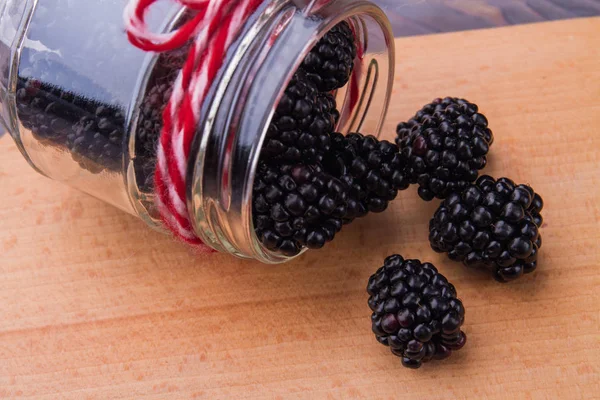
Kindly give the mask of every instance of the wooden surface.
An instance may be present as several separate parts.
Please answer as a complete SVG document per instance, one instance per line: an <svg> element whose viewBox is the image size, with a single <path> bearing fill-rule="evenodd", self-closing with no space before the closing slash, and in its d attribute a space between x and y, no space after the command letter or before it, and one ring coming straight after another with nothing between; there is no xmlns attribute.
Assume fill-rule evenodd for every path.
<svg viewBox="0 0 600 400"><path fill-rule="evenodd" d="M544 244L537 273L505 286L481 274L471 272L428 249L426 225L436 205L419 201L414 188L404 192L386 213L365 218L346 229L329 247L282 266L267 266L222 255L198 257L182 245L146 228L140 221L98 201L33 173L8 137L0 140L0 188L4 198L0 207L0 398L83 399L203 399L288 398L452 399L467 398L582 399L600 398L600 177L600 19L584 19L474 32L467 32L398 40L397 79L385 136L392 139L396 122L410 116L416 109L436 96L463 96L479 104L489 118L496 137L487 173L530 183L545 199ZM465 348L444 362L427 364L418 371L404 369L388 349L376 342L371 332L365 282L386 256L396 252L434 262L455 285L467 309L465 329L469 339Z"/></svg>
<svg viewBox="0 0 600 400"><path fill-rule="evenodd" d="M407 36L485 28L582 17L600 16L600 0L372 0L384 9L391 19L394 30L395 36Z"/></svg>

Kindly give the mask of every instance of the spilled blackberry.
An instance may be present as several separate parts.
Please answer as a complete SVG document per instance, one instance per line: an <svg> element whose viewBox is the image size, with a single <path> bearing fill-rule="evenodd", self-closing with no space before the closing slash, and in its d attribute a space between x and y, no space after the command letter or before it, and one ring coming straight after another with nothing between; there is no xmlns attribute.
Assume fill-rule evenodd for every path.
<svg viewBox="0 0 600 400"><path fill-rule="evenodd" d="M347 22L343 21L331 29L314 47L304 60L301 67L307 72L311 80L316 84L319 91L324 92L328 92L343 87L348 81L352 71L357 52L354 35L350 26Z"/></svg>
<svg viewBox="0 0 600 400"><path fill-rule="evenodd" d="M332 148L326 157L324 163L326 171L342 181L349 188L347 210L344 220L347 224L356 218L362 217L369 212L381 213L387 208L390 201L396 198L398 190L405 190L410 184L403 172L405 165L403 158L396 145L385 140L380 141L373 136L365 136L356 132L345 136L339 133L332 133L331 138Z"/></svg>
<svg viewBox="0 0 600 400"><path fill-rule="evenodd" d="M390 347L393 354L401 358L403 366L417 369L425 362L435 359L443 359L449 357L453 351L461 349L466 342L466 335L461 330L464 320L465 310L461 301L457 297L455 288L431 263L422 263L418 260L405 260L401 255L393 255L386 258L382 267L369 279L367 291L370 296L368 303L372 311L372 329L380 343Z"/></svg>
<svg viewBox="0 0 600 400"><path fill-rule="evenodd" d="M301 164L274 166L261 162L256 173L253 195L253 215L255 231L260 241L270 250L277 250L286 255L291 256L298 254L304 246L313 249L321 248L342 229L342 218L346 213L346 189L340 181L322 171L318 165L305 165Z"/></svg>
<svg viewBox="0 0 600 400"><path fill-rule="evenodd" d="M321 161L325 152L329 150L330 144L329 133L333 131L338 115L333 97L328 94L320 93L314 83L310 81L302 71L298 71L293 77L277 107L276 111L268 130L266 139L262 149L262 158L271 162L286 163L290 164L300 162L313 163Z"/></svg>
<svg viewBox="0 0 600 400"><path fill-rule="evenodd" d="M430 223L430 244L435 251L448 253L450 259L461 262L468 267L490 270L494 278L501 282L512 281L536 269L538 255L542 242L539 230L543 221L540 213L543 207L543 199L528 185L518 185L508 178L495 179L485 174L461 192L448 196L435 213Z"/></svg>
<svg viewBox="0 0 600 400"><path fill-rule="evenodd" d="M477 178L479 170L485 167L487 160L486 156L493 141L493 136L485 116L479 113L476 105L462 99L448 98L438 99L424 107L409 121L398 125L396 142L404 155L409 160L406 173L412 183L419 183L418 195L427 202L435 197L442 199L454 192L461 191Z"/></svg>

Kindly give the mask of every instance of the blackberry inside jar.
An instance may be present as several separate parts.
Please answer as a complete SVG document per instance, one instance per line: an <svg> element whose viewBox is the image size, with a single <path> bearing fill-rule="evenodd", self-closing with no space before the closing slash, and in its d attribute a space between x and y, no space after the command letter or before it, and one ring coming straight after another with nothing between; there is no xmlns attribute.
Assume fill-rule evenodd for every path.
<svg viewBox="0 0 600 400"><path fill-rule="evenodd" d="M365 188L361 198L351 190L360 186L341 171L333 144L338 132L359 131L378 135L387 109L393 73L392 35L383 11L368 3L351 0L329 3L316 10L297 6L298 2L264 2L247 22L241 35L232 45L203 105L187 173L187 206L195 232L210 248L269 263L284 262L307 248L318 249L333 239L342 226L367 213L372 193L382 193L387 180L380 176L377 188ZM43 2L26 1L17 14L1 20L22 34L1 44L12 51L13 63L2 86L3 109L14 108L14 114L3 112L3 120L26 159L41 173L89 193L138 216L157 229L163 228L154 204L154 175L157 143L162 127L162 114L189 48L185 46L169 53L147 54L131 45L122 30L122 2L117 0L83 5L66 0L51 0ZM178 5L160 2L151 19L154 31L171 31L189 15Z"/></svg>

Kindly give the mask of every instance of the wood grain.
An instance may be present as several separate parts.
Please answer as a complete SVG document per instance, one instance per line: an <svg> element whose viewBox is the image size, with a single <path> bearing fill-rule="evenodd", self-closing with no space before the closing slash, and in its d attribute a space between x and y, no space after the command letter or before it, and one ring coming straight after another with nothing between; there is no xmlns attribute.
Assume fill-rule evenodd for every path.
<svg viewBox="0 0 600 400"><path fill-rule="evenodd" d="M384 399L592 399L600 396L600 163L600 42L600 18L568 21L398 40L397 79L385 136L392 139L396 123L436 96L459 95L477 102L489 118L496 137L487 173L529 183L546 198L544 240L538 272L510 285L501 285L429 250L426 225L436 205L420 202L413 188L403 193L387 212L356 222L328 247L281 266L267 266L222 255L197 256L182 245L145 227L140 221L87 196L33 173L8 138L0 139L0 187L3 197L0 209L0 398L73 399L240 399L257 398L346 399L357 398ZM418 371L404 369L388 349L378 344L371 333L365 288L368 277L388 254L397 253L434 262L456 286L467 310L468 346L446 361L426 365Z"/></svg>
<svg viewBox="0 0 600 400"><path fill-rule="evenodd" d="M600 16L600 0L372 0L385 10L390 18L396 36L408 36L504 26L581 17Z"/></svg>

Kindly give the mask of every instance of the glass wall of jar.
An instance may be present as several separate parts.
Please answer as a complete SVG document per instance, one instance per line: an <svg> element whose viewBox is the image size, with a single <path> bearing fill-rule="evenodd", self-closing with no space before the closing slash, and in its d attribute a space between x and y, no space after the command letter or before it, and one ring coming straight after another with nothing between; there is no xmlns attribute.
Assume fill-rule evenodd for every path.
<svg viewBox="0 0 600 400"><path fill-rule="evenodd" d="M156 160L156 140L160 131L162 109L169 97L171 86L188 53L186 47L164 54L146 53L129 44L123 28L123 0L86 1L76 0L0 0L0 82L1 120L32 167L44 175L90 194L139 217L155 229L162 229L154 203L152 179ZM351 95L347 87L336 90L335 95L340 116L336 129L341 132L358 131L378 135L387 110L393 79L394 56L393 39L389 23L381 10L370 2L359 0L315 1L293 0L273 0L264 2L246 23L242 33L228 51L226 60L210 90L194 142L188 172L188 208L196 233L207 244L217 250L270 263L287 261L290 257L264 247L254 233L252 214L252 189L261 147L278 102L301 62L318 40L342 20L352 26L360 53L355 62L353 82L358 90ZM170 31L190 17L181 6L171 1L159 1L151 10L149 21L153 31Z"/></svg>

